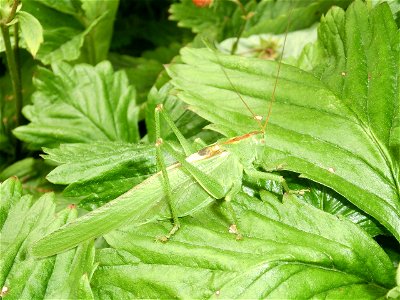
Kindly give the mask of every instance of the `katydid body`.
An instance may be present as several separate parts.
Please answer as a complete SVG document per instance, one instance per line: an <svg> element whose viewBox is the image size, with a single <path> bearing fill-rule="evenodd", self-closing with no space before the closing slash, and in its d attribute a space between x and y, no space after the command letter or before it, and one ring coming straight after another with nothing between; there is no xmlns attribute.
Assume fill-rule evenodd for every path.
<svg viewBox="0 0 400 300"><path fill-rule="evenodd" d="M257 151L244 152L239 149L257 149L261 152L265 136L260 132L256 132L222 141L217 143L185 157L176 153L172 153L179 162L166 168L171 194L169 199L166 193L165 178L162 171L154 175L121 196L101 207L56 230L37 242L33 248L33 253L37 256L50 256L74 247L80 243L89 239L98 237L127 224L140 226L141 224L164 219L172 219L176 222L177 218L189 215L209 204L216 199L224 199L230 201L240 189L244 172L248 172L253 176L282 181L280 176L257 171ZM159 239L166 241L179 228L179 224L174 223L174 227L169 234ZM227 231L234 225L235 217L231 216L233 224L227 224ZM252 143L253 147L240 147L244 143ZM195 198L188 199L184 196L195 193ZM171 148L168 143L164 142L162 147Z"/></svg>

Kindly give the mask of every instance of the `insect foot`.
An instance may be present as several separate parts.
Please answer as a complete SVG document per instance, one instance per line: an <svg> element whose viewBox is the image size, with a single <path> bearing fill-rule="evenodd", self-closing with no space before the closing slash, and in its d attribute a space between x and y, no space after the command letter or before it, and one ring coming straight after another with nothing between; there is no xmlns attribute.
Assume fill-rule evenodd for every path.
<svg viewBox="0 0 400 300"><path fill-rule="evenodd" d="M155 239L156 241L164 243L168 242L171 237L179 230L180 226L180 225L175 223L173 226L173 227L169 233L167 235L163 236L157 236Z"/></svg>
<svg viewBox="0 0 400 300"><path fill-rule="evenodd" d="M162 111L164 109L163 104L158 104L155 109L157 111Z"/></svg>
<svg viewBox="0 0 400 300"><path fill-rule="evenodd" d="M0 297L4 297L8 292L8 290L9 290L7 286L3 286L0 293Z"/></svg>
<svg viewBox="0 0 400 300"><path fill-rule="evenodd" d="M155 145L156 147L160 147L163 143L163 142L162 138L158 138L156 141Z"/></svg>
<svg viewBox="0 0 400 300"><path fill-rule="evenodd" d="M236 224L231 224L233 225L230 225L229 229L229 233L237 235L236 236L236 240L242 240L243 238L242 234L238 231L237 226Z"/></svg>
<svg viewBox="0 0 400 300"><path fill-rule="evenodd" d="M156 238L155 236L155 240L156 242L160 242L164 243L168 242L169 238L166 236L157 236Z"/></svg>

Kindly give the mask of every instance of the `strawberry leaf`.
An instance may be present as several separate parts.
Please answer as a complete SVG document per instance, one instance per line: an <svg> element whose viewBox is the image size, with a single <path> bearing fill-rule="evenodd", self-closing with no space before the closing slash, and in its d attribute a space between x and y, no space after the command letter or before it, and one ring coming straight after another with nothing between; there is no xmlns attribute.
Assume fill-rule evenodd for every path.
<svg viewBox="0 0 400 300"><path fill-rule="evenodd" d="M105 61L94 67L82 64L73 67L65 63L52 64L53 72L43 68L35 81L37 90L32 96L33 105L25 106L23 111L25 116L32 122L26 126L21 126L14 130L14 134L23 141L30 143L32 148L38 148L44 146L53 147L63 143L86 143L94 141L110 141L137 142L139 138L138 125L138 109L135 105L135 89L128 84L128 79L123 71L114 72L109 62Z"/></svg>
<svg viewBox="0 0 400 300"><path fill-rule="evenodd" d="M384 296L395 284L395 270L389 258L379 245L353 223L321 211L291 196L285 196L282 203L276 200L266 202L241 194L232 202L239 221L238 226L243 238L238 240L228 232L228 223L223 217L223 210L217 204L199 212L192 217L183 219L181 228L167 244L155 243L153 237L167 231L170 225L150 224L139 227L129 226L105 235L106 240L115 249L104 249L99 252L99 268L95 271L92 282L95 296L102 300L105 294L117 298L154 298L167 297L190 298L207 298L211 297L256 299L263 298L274 298L287 299L319 297L324 298L376 298Z"/></svg>
<svg viewBox="0 0 400 300"><path fill-rule="evenodd" d="M79 206L87 209L91 209L95 206L99 206L119 196L144 180L147 176L156 172L155 151L153 146L136 145L125 143L109 142L95 143L87 144L62 144L60 148L52 149L46 148L43 150L48 154L43 157L60 165L48 174L47 178L50 182L58 184L69 184L62 194L67 197L74 197L80 200Z"/></svg>
<svg viewBox="0 0 400 300"><path fill-rule="evenodd" d="M85 284L93 273L94 251L93 242L89 241L82 244L77 248L59 255L39 260L33 257L31 253L31 245L45 234L76 218L77 214L76 209L67 208L55 214L54 194L46 194L36 201L29 195L21 196L22 189L21 183L14 178L7 180L0 185L1 211L1 231L0 286L2 286L2 297L11 299L56 298L77 298L79 294L91 295L92 293L89 285Z"/></svg>
<svg viewBox="0 0 400 300"><path fill-rule="evenodd" d="M21 33L27 45L27 47L33 56L35 56L40 46L43 41L43 31L42 27L37 19L28 13L23 11L19 11L17 15L18 20L21 28Z"/></svg>

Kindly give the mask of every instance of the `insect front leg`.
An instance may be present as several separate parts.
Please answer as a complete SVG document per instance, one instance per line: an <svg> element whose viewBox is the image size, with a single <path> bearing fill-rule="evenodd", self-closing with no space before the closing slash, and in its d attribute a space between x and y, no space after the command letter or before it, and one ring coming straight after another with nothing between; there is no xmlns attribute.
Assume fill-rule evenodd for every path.
<svg viewBox="0 0 400 300"><path fill-rule="evenodd" d="M238 219L235 211L233 208L231 201L234 197L238 194L242 187L242 183L241 180L239 181L235 181L232 186L231 188L225 197L225 203L230 214L232 218L233 222L229 227L229 233L237 235L236 236L236 240L241 240L243 237L238 228Z"/></svg>
<svg viewBox="0 0 400 300"><path fill-rule="evenodd" d="M209 194L214 198L219 199L225 197L226 193L223 187L210 176L192 165L191 163L187 161L187 157L177 151L167 142L162 140L160 132L160 115L162 115L177 137L183 147L185 154L188 155L192 153L192 148L188 141L185 139L168 114L164 109L162 105L157 105L155 112L156 138L156 153L157 165L163 176L163 188L171 212L173 223L173 229L165 236L158 238L159 241L165 242L169 240L171 236L177 232L180 226L178 217L173 199L173 195L163 154L161 148L167 152L177 160L193 177L202 187ZM220 153L219 148L214 146L215 147L211 147L215 153Z"/></svg>
<svg viewBox="0 0 400 300"><path fill-rule="evenodd" d="M155 145L156 151L156 158L158 170L161 171L163 179L162 181L164 193L165 193L168 204L171 214L173 222L173 227L169 233L165 236L157 238L157 240L164 242L168 241L171 236L177 232L180 227L180 224L173 201L172 191L164 158L161 148L164 143L160 135L160 111L156 108L155 114L156 134L156 141Z"/></svg>

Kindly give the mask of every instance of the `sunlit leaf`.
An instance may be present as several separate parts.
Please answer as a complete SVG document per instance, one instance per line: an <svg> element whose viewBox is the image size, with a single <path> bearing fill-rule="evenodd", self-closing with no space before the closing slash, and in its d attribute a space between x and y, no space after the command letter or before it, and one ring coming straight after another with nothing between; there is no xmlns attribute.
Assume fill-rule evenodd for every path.
<svg viewBox="0 0 400 300"><path fill-rule="evenodd" d="M391 288L395 285L395 271L390 260L384 251L366 234L351 222L341 219L319 210L290 196L284 197L283 204L276 200L267 203L242 195L233 204L239 221L238 226L243 238L238 240L228 232L228 222L224 217L218 204L189 218L183 218L181 230L166 244L154 242L154 236L162 234L170 227L159 224L151 224L139 227L129 226L106 235L107 242L116 249L102 249L98 255L100 265L93 277L94 294L101 300L107 297L120 298L159 298L163 297L194 298L220 297L226 299L253 299L270 298L275 299L320 298L361 298L365 299L382 297Z"/></svg>
<svg viewBox="0 0 400 300"><path fill-rule="evenodd" d="M93 273L94 251L93 242L88 241L77 248L59 255L44 259L38 260L31 255L31 244L45 234L76 218L77 213L75 209L71 207L55 214L54 196L50 194L45 195L35 202L30 195L21 197L21 185L16 179L12 178L0 184L1 214L1 233L0 284L3 298L8 299L59 298L76 298L78 294L83 292L80 284ZM86 294L91 294L91 290L86 288Z"/></svg>
<svg viewBox="0 0 400 300"><path fill-rule="evenodd" d="M47 154L43 157L54 162L61 165L48 174L47 179L52 182L58 184L68 184L68 186L64 191L64 196L80 200L79 206L89 209L95 206L99 206L119 196L130 189L137 184L144 180L147 176L156 172L155 151L153 146L135 145L126 143L108 142L100 142L102 143L79 144L66 144L62 145L57 149L44 149Z"/></svg>
<svg viewBox="0 0 400 300"><path fill-rule="evenodd" d="M96 64L106 59L109 49L113 31L113 27L116 13L119 4L119 0L98 1L86 0L81 0L82 4L82 9L85 14L85 21L89 24L96 24L94 26L85 38L84 54L82 60L86 62L90 62L92 64Z"/></svg>
<svg viewBox="0 0 400 300"><path fill-rule="evenodd" d="M35 56L40 46L43 41L43 29L41 25L37 19L28 13L23 11L19 11L17 15L21 30L21 34L25 41L29 50L33 56Z"/></svg>
<svg viewBox="0 0 400 300"><path fill-rule="evenodd" d="M53 72L43 68L35 81L37 90L32 96L33 105L25 106L23 111L25 116L32 122L28 125L20 127L14 130L15 135L22 140L30 143L32 148L38 148L44 146L55 146L61 143L85 143L102 140L107 141L137 142L139 138L137 119L138 115L138 110L135 104L135 89L128 84L128 79L123 71L114 72L109 62L103 62L94 67L84 64L73 67L65 63L52 64Z"/></svg>
<svg viewBox="0 0 400 300"><path fill-rule="evenodd" d="M92 5L86 3L82 8L79 2L64 0L60 1L48 0L30 0L23 3L23 9L35 17L40 23L43 28L43 36L44 40L37 54L36 58L45 64L50 64L61 61L72 61L76 60L84 53L82 60L89 63L95 64L105 58L111 36L110 27L118 2L114 0L112 1L91 1L96 3ZM93 38L98 36L99 42L95 45L93 42L84 44L85 40L89 35ZM96 52L88 54L91 50Z"/></svg>

